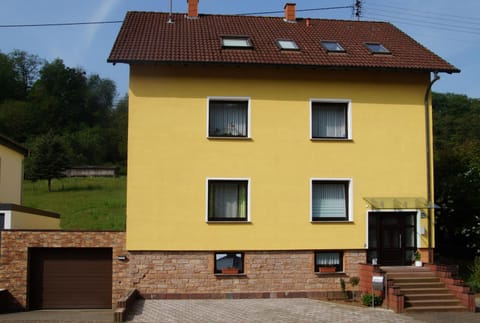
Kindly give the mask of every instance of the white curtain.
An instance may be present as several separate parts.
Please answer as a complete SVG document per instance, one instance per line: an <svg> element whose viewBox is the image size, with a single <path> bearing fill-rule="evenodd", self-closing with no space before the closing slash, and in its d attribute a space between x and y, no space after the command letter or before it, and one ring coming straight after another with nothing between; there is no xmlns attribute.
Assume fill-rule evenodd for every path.
<svg viewBox="0 0 480 323"><path fill-rule="evenodd" d="M346 104L342 103L314 103L312 110L312 138L343 138L347 137L346 128Z"/></svg>
<svg viewBox="0 0 480 323"><path fill-rule="evenodd" d="M324 218L322 217L333 218L339 217L343 218L347 216L345 184L341 183L315 183L314 181L312 192L312 214L313 218Z"/></svg>
<svg viewBox="0 0 480 323"><path fill-rule="evenodd" d="M242 182L223 182L219 181L211 185L209 195L210 193L210 209L214 213L210 212L209 216L215 218L237 218L246 219L246 183Z"/></svg>
<svg viewBox="0 0 480 323"><path fill-rule="evenodd" d="M225 136L238 137L247 136L247 115L248 103L241 101L210 101L209 106L209 136Z"/></svg>
<svg viewBox="0 0 480 323"><path fill-rule="evenodd" d="M323 266L336 266L340 265L340 253L337 252L333 253L327 253L323 252L321 253L317 253L316 256L316 265Z"/></svg>

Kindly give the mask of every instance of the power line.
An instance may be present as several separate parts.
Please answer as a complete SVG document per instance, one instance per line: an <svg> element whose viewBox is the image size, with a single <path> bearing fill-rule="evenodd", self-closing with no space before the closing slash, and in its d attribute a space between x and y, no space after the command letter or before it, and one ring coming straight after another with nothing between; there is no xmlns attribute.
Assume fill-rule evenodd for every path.
<svg viewBox="0 0 480 323"><path fill-rule="evenodd" d="M53 23L29 24L14 24L0 25L0 28L19 28L42 27L46 27L69 26L92 25L109 24L115 24L122 23L124 20L113 20L111 21L104 21L82 22ZM327 11L325 10L352 9L353 9L353 6L338 6L334 7L315 8L295 10L298 12ZM243 16L253 15L270 14L280 14L284 11L263 11L265 12L261 12L241 13L236 15Z"/></svg>
<svg viewBox="0 0 480 323"><path fill-rule="evenodd" d="M54 23L32 24L18 24L0 25L0 28L14 28L33 27L44 27L65 26L70 26L85 25L89 25L110 24L116 24L121 23L124 21L122 20L116 20L112 21L105 21L83 22L78 22L58 23Z"/></svg>
<svg viewBox="0 0 480 323"><path fill-rule="evenodd" d="M297 9L296 12L301 12L322 11L330 10L347 9L353 9L353 5L348 5L350 6L343 6L327 7L319 8L301 9ZM263 12L240 13L235 15L244 16L253 15L274 14L281 14L285 12L283 11L265 11Z"/></svg>

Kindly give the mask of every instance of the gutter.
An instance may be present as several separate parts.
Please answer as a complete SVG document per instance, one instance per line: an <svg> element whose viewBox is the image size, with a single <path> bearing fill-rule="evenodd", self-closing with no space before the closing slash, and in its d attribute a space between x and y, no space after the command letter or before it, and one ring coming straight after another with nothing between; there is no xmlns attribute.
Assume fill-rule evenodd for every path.
<svg viewBox="0 0 480 323"><path fill-rule="evenodd" d="M429 263L433 264L434 258L433 260L432 235L432 218L434 215L433 189L432 184L432 166L433 162L432 157L432 138L430 128L431 127L430 120L431 113L430 108L429 101L432 85L441 78L438 75L438 71L434 71L434 77L431 81L426 90L424 99L425 113L426 142L426 164L427 186L427 201L430 207L427 209L428 227L427 231L428 233L428 257Z"/></svg>

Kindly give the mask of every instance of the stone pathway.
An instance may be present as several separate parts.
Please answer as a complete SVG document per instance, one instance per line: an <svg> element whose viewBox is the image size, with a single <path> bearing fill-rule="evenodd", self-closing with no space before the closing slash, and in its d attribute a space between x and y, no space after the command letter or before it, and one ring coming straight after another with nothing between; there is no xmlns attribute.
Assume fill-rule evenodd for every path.
<svg viewBox="0 0 480 323"><path fill-rule="evenodd" d="M375 309L342 305L312 299L291 298L287 299L240 299L230 300L226 299L218 300L141 300L136 303L131 314L127 317L127 321L134 322L180 322L184 323L193 322L285 322L369 322L421 322L412 317L396 314L392 311L381 308Z"/></svg>

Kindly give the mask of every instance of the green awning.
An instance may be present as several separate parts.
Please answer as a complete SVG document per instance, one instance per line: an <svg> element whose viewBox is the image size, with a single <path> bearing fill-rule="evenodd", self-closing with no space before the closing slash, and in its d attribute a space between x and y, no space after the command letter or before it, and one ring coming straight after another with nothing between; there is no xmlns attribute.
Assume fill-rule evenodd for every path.
<svg viewBox="0 0 480 323"><path fill-rule="evenodd" d="M427 199L419 197L366 197L363 199L369 203L372 209L429 209L440 208L435 204L427 201Z"/></svg>

